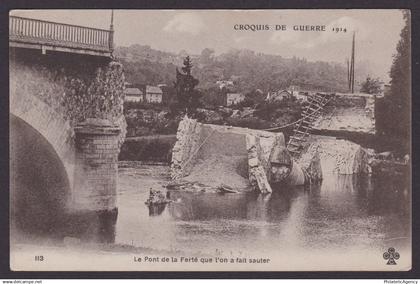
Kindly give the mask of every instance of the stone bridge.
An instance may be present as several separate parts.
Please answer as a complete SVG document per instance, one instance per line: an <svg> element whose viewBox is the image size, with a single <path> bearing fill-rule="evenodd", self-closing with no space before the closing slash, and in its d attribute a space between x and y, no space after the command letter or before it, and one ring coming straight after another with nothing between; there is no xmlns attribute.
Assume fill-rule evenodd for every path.
<svg viewBox="0 0 420 284"><path fill-rule="evenodd" d="M9 25L10 123L10 186L12 201L12 217L17 214L37 215L40 219L56 211L48 209L55 208L73 212L96 211L116 211L117 166L119 149L125 137L125 120L122 113L124 78L121 65L112 59L113 39L112 25L110 30L102 30L10 16ZM32 204L31 209L26 210L28 204Z"/></svg>

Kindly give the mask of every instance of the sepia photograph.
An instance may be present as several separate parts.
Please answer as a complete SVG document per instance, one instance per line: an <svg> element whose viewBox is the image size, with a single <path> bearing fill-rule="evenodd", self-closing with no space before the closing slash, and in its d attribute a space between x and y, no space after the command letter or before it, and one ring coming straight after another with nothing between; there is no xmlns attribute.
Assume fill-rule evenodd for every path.
<svg viewBox="0 0 420 284"><path fill-rule="evenodd" d="M411 28L411 10L385 9L159 10L93 9L95 10L11 10L9 14L9 61L10 269L14 271L409 271L412 267Z"/></svg>

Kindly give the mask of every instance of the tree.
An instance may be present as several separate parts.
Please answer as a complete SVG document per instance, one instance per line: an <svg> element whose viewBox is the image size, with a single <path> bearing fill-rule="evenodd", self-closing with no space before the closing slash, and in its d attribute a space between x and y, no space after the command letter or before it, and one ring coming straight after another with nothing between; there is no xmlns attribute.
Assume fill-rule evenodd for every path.
<svg viewBox="0 0 420 284"><path fill-rule="evenodd" d="M400 34L400 39L397 45L397 51L394 57L390 72L391 82L390 93L381 100L378 99L375 112L376 118L377 132L381 135L385 135L390 138L388 141L394 140L397 148L402 154L410 151L410 123L411 79L411 41L410 13L406 9L403 13L405 24Z"/></svg>
<svg viewBox="0 0 420 284"><path fill-rule="evenodd" d="M204 65L210 65L213 61L214 54L214 50L209 48L206 48L202 50L200 58L200 63Z"/></svg>
<svg viewBox="0 0 420 284"><path fill-rule="evenodd" d="M377 94L381 92L381 83L379 79L380 78L373 79L368 76L361 86L361 92L369 94Z"/></svg>
<svg viewBox="0 0 420 284"><path fill-rule="evenodd" d="M253 107L257 105L265 102L266 95L258 91L254 90L252 91L247 93L244 100L241 104L242 106L247 107Z"/></svg>
<svg viewBox="0 0 420 284"><path fill-rule="evenodd" d="M203 95L201 97L201 101L205 108L215 108L224 104L224 99L223 101L224 96L224 92L223 92L217 87L212 87L203 91Z"/></svg>
<svg viewBox="0 0 420 284"><path fill-rule="evenodd" d="M186 110L187 113L191 113L195 109L200 106L200 101L199 103L200 95L199 91L194 89L199 84L199 80L195 78L191 75L191 70L193 66L189 56L187 56L183 62L184 66L181 68L182 72L180 72L176 67L176 81L174 84L176 94L178 102L178 107L183 110Z"/></svg>

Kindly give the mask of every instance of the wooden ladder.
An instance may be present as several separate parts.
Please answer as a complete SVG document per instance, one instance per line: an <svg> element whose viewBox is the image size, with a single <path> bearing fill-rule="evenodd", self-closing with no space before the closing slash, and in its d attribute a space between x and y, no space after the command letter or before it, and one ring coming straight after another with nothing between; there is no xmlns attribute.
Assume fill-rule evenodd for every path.
<svg viewBox="0 0 420 284"><path fill-rule="evenodd" d="M287 147L288 151L294 156L298 156L301 152L303 148L302 144L306 141L307 137L311 134L312 128L312 123L318 119L322 113L322 111L327 104L334 98L335 94L318 93L308 96L308 105L302 113L302 119L294 126L293 134L290 138Z"/></svg>

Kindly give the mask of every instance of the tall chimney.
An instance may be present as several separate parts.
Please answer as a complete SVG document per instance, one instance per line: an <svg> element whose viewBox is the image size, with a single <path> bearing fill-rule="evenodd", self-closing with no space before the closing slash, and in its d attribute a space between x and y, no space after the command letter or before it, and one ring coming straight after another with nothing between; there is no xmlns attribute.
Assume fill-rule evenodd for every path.
<svg viewBox="0 0 420 284"><path fill-rule="evenodd" d="M347 79L348 89L349 91L351 87L350 84L351 80L350 75L350 65L349 58L346 58L347 72Z"/></svg>
<svg viewBox="0 0 420 284"><path fill-rule="evenodd" d="M350 89L351 93L354 93L354 87L355 77L354 79L355 72L354 68L355 62L355 32L353 32L352 48L351 61L350 71L351 71L350 77L351 75Z"/></svg>

